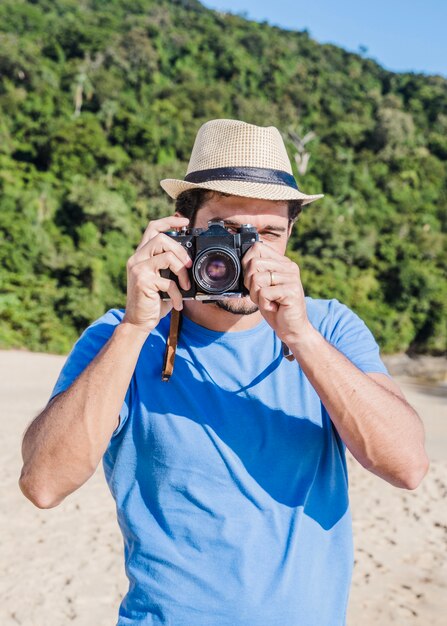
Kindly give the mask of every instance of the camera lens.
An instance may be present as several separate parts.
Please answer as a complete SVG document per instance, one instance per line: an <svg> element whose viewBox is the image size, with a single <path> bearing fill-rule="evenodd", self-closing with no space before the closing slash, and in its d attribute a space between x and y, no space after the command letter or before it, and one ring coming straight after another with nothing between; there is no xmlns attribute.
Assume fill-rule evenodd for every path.
<svg viewBox="0 0 447 626"><path fill-rule="evenodd" d="M221 248L208 248L197 255L194 263L193 270L194 279L197 284L204 292L217 294L229 291L237 285L240 274L240 266L239 259L232 250Z"/></svg>
<svg viewBox="0 0 447 626"><path fill-rule="evenodd" d="M224 280L227 276L228 272L228 266L223 260L218 258L214 258L209 261L206 267L205 272L210 281L217 282Z"/></svg>

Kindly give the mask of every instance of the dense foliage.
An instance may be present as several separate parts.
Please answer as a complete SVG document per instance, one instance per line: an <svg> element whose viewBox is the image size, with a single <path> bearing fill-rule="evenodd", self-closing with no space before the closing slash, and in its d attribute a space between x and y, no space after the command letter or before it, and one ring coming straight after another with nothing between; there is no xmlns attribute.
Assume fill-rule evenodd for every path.
<svg viewBox="0 0 447 626"><path fill-rule="evenodd" d="M109 307L125 305L125 261L137 244L148 220L172 210L157 181L164 177L183 177L196 131L208 118L229 117L282 129L302 189L309 193L325 192L326 198L305 208L290 244L290 255L300 263L306 293L315 297L336 297L362 315L386 352L406 350L440 353L446 349L447 288L445 283L447 211L447 81L441 77L387 72L373 61L331 45L317 45L306 32L292 32L209 10L193 0L1 0L0 17L0 346L66 352L80 331Z"/></svg>

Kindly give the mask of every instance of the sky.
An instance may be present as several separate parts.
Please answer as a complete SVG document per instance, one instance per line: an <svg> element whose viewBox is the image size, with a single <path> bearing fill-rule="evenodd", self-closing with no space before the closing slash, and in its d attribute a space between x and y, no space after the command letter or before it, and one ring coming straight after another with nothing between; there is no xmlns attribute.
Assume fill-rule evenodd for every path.
<svg viewBox="0 0 447 626"><path fill-rule="evenodd" d="M202 0L202 4L210 8L244 15L249 19L263 21L292 30L308 30L312 38L321 43L333 43L350 51L359 52L360 45L367 48L366 56L374 59L388 70L399 72L410 71L447 76L447 0L310 0L306 2L300 0Z"/></svg>

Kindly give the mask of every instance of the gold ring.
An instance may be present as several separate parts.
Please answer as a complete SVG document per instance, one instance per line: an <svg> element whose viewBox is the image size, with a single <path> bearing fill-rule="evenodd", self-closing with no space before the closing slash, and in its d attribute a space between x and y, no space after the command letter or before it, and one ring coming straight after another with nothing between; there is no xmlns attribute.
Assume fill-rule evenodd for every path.
<svg viewBox="0 0 447 626"><path fill-rule="evenodd" d="M270 276L270 286L274 286L274 274L273 272L269 270Z"/></svg>

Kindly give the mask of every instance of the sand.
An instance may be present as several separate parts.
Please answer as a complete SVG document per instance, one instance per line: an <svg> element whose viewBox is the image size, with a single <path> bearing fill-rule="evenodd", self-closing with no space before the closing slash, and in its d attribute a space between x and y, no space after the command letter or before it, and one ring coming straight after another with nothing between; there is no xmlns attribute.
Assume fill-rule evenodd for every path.
<svg viewBox="0 0 447 626"><path fill-rule="evenodd" d="M57 508L45 511L39 510L24 498L16 484L21 468L20 445L22 434L30 420L44 407L65 357L16 351L0 351L0 393L2 432L0 460L3 483L0 505L0 626L49 626L111 626L115 624L119 602L127 588L123 567L122 541L116 521L114 505L100 467L92 479ZM439 626L446 624L447 604L447 401L445 388L420 386L407 379L400 382L408 400L418 411L425 423L431 468L422 485L413 492L396 489L361 468L353 459L349 459L356 562L348 616L348 626L365 626L394 624L402 626Z"/></svg>

